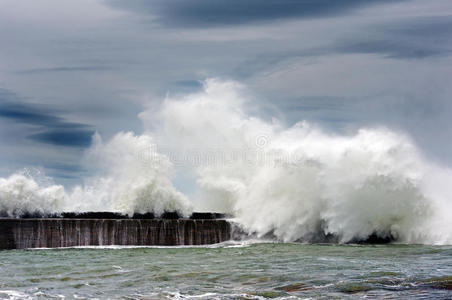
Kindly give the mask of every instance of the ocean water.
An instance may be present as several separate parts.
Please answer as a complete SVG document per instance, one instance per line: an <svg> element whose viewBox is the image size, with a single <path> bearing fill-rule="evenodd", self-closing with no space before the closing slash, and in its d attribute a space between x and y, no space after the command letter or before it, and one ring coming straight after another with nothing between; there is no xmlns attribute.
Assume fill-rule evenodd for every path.
<svg viewBox="0 0 452 300"><path fill-rule="evenodd" d="M57 298L76 299L259 299L360 298L425 299L429 298L452 299L452 246L396 245L321 245L286 243L225 243L206 247L117 247L15 250L0 251L0 299L53 299Z"/></svg>

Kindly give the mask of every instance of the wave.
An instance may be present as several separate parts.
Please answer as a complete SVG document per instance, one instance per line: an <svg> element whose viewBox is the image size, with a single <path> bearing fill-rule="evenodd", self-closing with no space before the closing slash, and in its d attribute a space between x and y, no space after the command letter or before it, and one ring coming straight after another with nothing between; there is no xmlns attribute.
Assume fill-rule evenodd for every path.
<svg viewBox="0 0 452 300"><path fill-rule="evenodd" d="M383 127L363 128L352 134L342 135L326 132L319 127L303 121L289 127L276 117L270 120L259 116L258 104L240 83L210 79L205 81L201 92L166 98L159 109L145 110L139 115L146 131L141 135L121 131L105 144L97 133L85 158L85 163L91 167L92 178L85 178L85 184L67 192L59 185L40 187L29 178L16 174L0 180L0 210L12 214L29 210L42 211L62 210L83 211L156 212L177 211L184 215L196 210L230 213L245 231L259 237L271 235L280 241L311 241L320 235L337 237L338 242L364 240L372 236L395 239L399 242L445 244L452 243L452 222L449 217L452 213L451 194L452 170L427 160L407 135ZM188 174L197 188L191 201L174 187L171 180L174 169Z"/></svg>
<svg viewBox="0 0 452 300"><path fill-rule="evenodd" d="M85 154L84 165L93 172L93 176L84 178L84 185L75 186L71 191L66 191L63 186L51 184L51 180L42 181L39 176L33 176L25 172L16 173L7 178L0 178L0 212L9 216L18 216L26 214L44 214L67 212L106 211L117 212L130 215L151 212L157 215L161 215L165 212L176 212L182 216L188 216L192 211L192 206L187 197L175 189L171 182L172 165L166 157L155 154L153 164L145 164L138 154L145 149L153 145L151 136L145 135L137 136L130 132L120 132L105 144L98 134L94 134L92 145Z"/></svg>
<svg viewBox="0 0 452 300"><path fill-rule="evenodd" d="M6 178L0 178L0 213L4 215L13 216L18 216L28 213L49 214L55 212L60 211L67 196L63 186L57 185L41 186L31 175L24 171L13 174Z"/></svg>
<svg viewBox="0 0 452 300"><path fill-rule="evenodd" d="M256 106L244 87L237 83L207 80L202 91L195 94L167 99L155 119L153 111L145 112L140 116L150 128L157 128L159 136L165 136L164 145L174 156L187 157L187 153L196 153L200 158L193 167L198 189L197 198L198 207L232 214L245 230L261 237L271 234L281 241L310 241L320 234L337 236L340 243L366 239L370 236L391 237L401 242L416 243L452 243L450 228L452 224L448 216L452 211L450 202L452 173L450 169L440 167L426 160L406 135L383 128L363 128L351 135L340 135L328 133L308 122L300 122L291 127L284 126L282 121L274 118L269 121L247 112L247 108Z"/></svg>

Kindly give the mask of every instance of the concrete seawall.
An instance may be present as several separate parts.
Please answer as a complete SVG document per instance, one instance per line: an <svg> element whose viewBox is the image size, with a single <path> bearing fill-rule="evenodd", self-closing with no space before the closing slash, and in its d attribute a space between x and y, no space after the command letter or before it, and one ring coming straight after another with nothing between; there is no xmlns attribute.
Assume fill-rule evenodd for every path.
<svg viewBox="0 0 452 300"><path fill-rule="evenodd" d="M223 219L178 219L174 218L166 219L161 218L143 219L113 219L77 218L0 218L0 249L48 248L82 246L131 245L144 246L148 245L161 246L194 245L203 245L223 242L231 239L231 224Z"/></svg>

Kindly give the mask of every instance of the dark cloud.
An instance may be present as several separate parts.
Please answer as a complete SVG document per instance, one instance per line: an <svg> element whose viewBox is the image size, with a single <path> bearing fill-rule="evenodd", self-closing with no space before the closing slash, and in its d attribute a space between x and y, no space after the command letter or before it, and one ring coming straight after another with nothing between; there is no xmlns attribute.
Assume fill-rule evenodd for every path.
<svg viewBox="0 0 452 300"><path fill-rule="evenodd" d="M39 142L62 146L79 147L88 147L91 141L91 137L94 132L90 125L72 122L67 121L65 118L58 116L59 111L50 109L41 105L27 103L15 94L5 89L0 89L0 117L5 118L17 123L32 125L40 132L26 135L27 138Z"/></svg>
<svg viewBox="0 0 452 300"><path fill-rule="evenodd" d="M187 26L192 27L213 26L234 25L255 22L261 22L293 18L307 18L341 14L346 12L351 9L366 5L387 2L395 2L387 0L344 0L340 1L334 0L269 0L265 1L259 0L232 0L228 1L216 0L198 0L192 1L178 0L174 1L162 0L133 0L125 1L115 0L105 1L107 3L121 9L125 9L140 14L145 14L157 19L158 23L168 26Z"/></svg>
<svg viewBox="0 0 452 300"><path fill-rule="evenodd" d="M176 81L175 84L176 86L192 88L198 88L202 87L202 80L179 80L181 81Z"/></svg>
<svg viewBox="0 0 452 300"><path fill-rule="evenodd" d="M323 56L328 56L336 54L374 54L393 59L420 59L432 57L441 57L451 55L452 51L452 36L448 33L452 31L452 16L435 17L422 17L410 18L407 20L364 27L361 34L356 34L352 37L348 36L344 36L332 43L322 47L308 48L298 50L282 51L270 54L261 54L249 59L244 60L234 71L234 74L240 78L246 78L260 72L264 71L273 66L287 62L289 65L291 60L301 58Z"/></svg>
<svg viewBox="0 0 452 300"><path fill-rule="evenodd" d="M348 106L346 104L351 100L337 97L330 97L324 96L326 97L305 97L297 99L290 101L290 100L283 104L281 106L289 110L304 111L302 112L313 111L326 111L324 110L333 111L342 111L347 110Z"/></svg>
<svg viewBox="0 0 452 300"><path fill-rule="evenodd" d="M407 21L393 23L385 26L385 32L389 34L403 35L408 37L417 38L428 39L432 41L437 41L439 42L444 41L444 38L451 39L450 32L452 28L452 16L446 16L426 17L419 17L413 18Z"/></svg>
<svg viewBox="0 0 452 300"><path fill-rule="evenodd" d="M47 131L35 134L29 135L27 137L32 140L40 142L45 143L62 146L79 147L86 147L90 146L91 142L91 138L94 133L94 130L58 130L52 129Z"/></svg>
<svg viewBox="0 0 452 300"><path fill-rule="evenodd" d="M58 178L58 181L73 184L80 184L82 181L82 179L86 172L80 165L71 163L63 163L55 161L46 161L44 165L45 165L45 173L53 178Z"/></svg>
<svg viewBox="0 0 452 300"><path fill-rule="evenodd" d="M393 40L373 40L371 41L359 41L344 43L336 47L335 51L346 53L372 53L379 54L385 57L403 59L413 59L447 55L451 53L451 49L440 47L436 45L431 45L409 41Z"/></svg>
<svg viewBox="0 0 452 300"><path fill-rule="evenodd" d="M351 39L339 42L335 47L332 47L333 51L348 53L373 53L383 55L384 57L402 59L412 59L443 56L450 55L452 47L452 39L450 35L452 28L452 16L446 16L433 18L429 17L415 18L400 22L394 22L373 27L368 30L366 36L356 36Z"/></svg>
<svg viewBox="0 0 452 300"><path fill-rule="evenodd" d="M50 162L46 164L46 168L58 171L69 172L82 172L85 170L79 165L75 164L71 164L59 162Z"/></svg>
<svg viewBox="0 0 452 300"><path fill-rule="evenodd" d="M444 16L442 17L419 17L409 18L402 21L394 21L370 25L363 27L360 33L352 36L343 36L330 43L320 47L307 48L296 50L284 50L274 53L269 53L259 54L243 60L232 72L236 78L247 78L257 73L262 72L276 66L290 65L292 60L301 58L325 56L326 57L337 54L375 54L385 58L396 59L419 59L441 57L452 55L452 35L449 34L452 30L452 16Z"/></svg>
<svg viewBox="0 0 452 300"><path fill-rule="evenodd" d="M29 104L21 103L2 103L0 98L0 117L7 118L16 122L47 127L72 128L77 128L84 127L88 126L84 124L67 122L64 118L53 115L48 112L43 112L38 106Z"/></svg>
<svg viewBox="0 0 452 300"><path fill-rule="evenodd" d="M348 123L360 121L363 116L361 114L357 114L355 110L351 110L351 108L356 101L356 99L346 97L314 96L306 97L289 98L285 99L278 104L278 107L284 111L288 124L293 125L301 120L305 120L317 124L321 124L323 128L335 132L344 132L347 128Z"/></svg>
<svg viewBox="0 0 452 300"><path fill-rule="evenodd" d="M48 126L55 123L59 124L61 122L61 118L46 114L37 112L22 104L8 103L0 103L0 117L8 118L15 121L24 123L44 126Z"/></svg>
<svg viewBox="0 0 452 300"><path fill-rule="evenodd" d="M16 72L19 74L39 74L43 73L62 72L87 72L102 71L109 70L113 69L111 67L101 66L65 66L63 67L41 68L36 68L23 70Z"/></svg>
<svg viewBox="0 0 452 300"><path fill-rule="evenodd" d="M59 178L61 182L61 179L66 180L80 180L80 177L66 174L65 173L49 172L49 176L50 175L54 178Z"/></svg>
<svg viewBox="0 0 452 300"><path fill-rule="evenodd" d="M298 50L282 51L276 53L255 55L257 56L245 60L232 71L239 78L246 78L260 72L262 72L276 65L280 65L285 63L290 64L291 60L300 58L324 56L328 56L336 54L375 54L386 58L397 59L422 59L432 57L442 57L451 55L452 51L452 36L448 33L452 31L452 16L445 16L443 17L422 17L410 18L407 20L368 26L364 27L361 34L356 34L352 37L348 36L341 37L334 42L321 47L307 48Z"/></svg>

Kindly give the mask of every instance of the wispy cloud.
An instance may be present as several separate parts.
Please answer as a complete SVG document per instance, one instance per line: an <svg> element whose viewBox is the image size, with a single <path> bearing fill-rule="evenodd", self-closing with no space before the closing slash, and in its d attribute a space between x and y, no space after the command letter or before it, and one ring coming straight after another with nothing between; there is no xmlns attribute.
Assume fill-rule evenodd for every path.
<svg viewBox="0 0 452 300"><path fill-rule="evenodd" d="M178 1L155 0L151 1L143 0L132 0L126 1L113 0L105 2L115 7L131 11L139 14L151 16L153 21L166 26L184 27L227 26L295 18L309 18L327 16L342 14L353 9L368 5L385 2L395 2L387 0L346 0L342 1L330 0L302 0L298 1L286 0L270 0L266 1L256 0L232 0L228 1L214 0Z"/></svg>
<svg viewBox="0 0 452 300"><path fill-rule="evenodd" d="M81 123L71 122L58 115L60 112L43 107L37 104L26 103L19 97L13 93L4 89L0 89L0 117L8 119L14 122L32 125L38 132L31 134L27 134L26 137L34 141L61 146L78 147L86 147L90 145L91 137L94 131L90 125Z"/></svg>
<svg viewBox="0 0 452 300"><path fill-rule="evenodd" d="M88 147L91 143L91 138L94 132L95 131L89 130L80 130L76 129L66 130L59 130L51 129L46 131L35 134L28 135L27 137L35 141L56 145L64 146L79 147Z"/></svg>
<svg viewBox="0 0 452 300"><path fill-rule="evenodd" d="M39 74L43 73L62 72L87 72L104 71L113 69L111 67L103 66L62 66L60 67L38 68L34 68L23 70L18 71L15 73L22 74Z"/></svg>
<svg viewBox="0 0 452 300"><path fill-rule="evenodd" d="M445 16L441 17L419 17L411 18L401 21L395 21L381 25L368 26L367 30L358 35L343 39L330 47L331 51L346 53L372 53L379 54L385 57L400 59L415 59L431 57L446 56L451 54L452 44L452 38L449 33L452 28L452 16Z"/></svg>

